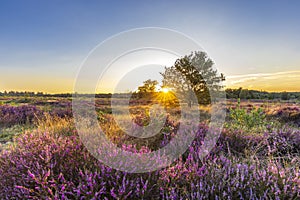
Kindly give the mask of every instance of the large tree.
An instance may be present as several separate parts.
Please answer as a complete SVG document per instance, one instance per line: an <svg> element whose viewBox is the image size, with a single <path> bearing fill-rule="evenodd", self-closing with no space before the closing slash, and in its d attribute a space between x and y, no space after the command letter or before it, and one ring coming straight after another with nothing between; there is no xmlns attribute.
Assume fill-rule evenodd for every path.
<svg viewBox="0 0 300 200"><path fill-rule="evenodd" d="M157 80L153 80L149 79L145 81L144 81L142 86L139 86L138 89L138 93L140 97L145 97L153 95L154 92L155 94L156 86L158 85L158 81Z"/></svg>
<svg viewBox="0 0 300 200"><path fill-rule="evenodd" d="M190 107L193 103L206 104L210 104L213 99L211 97L216 95L217 93L222 87L220 83L225 80L224 74L218 75L217 71L213 69L214 62L209 58L205 52L196 51L188 55L176 60L175 64L170 67L166 67L164 72L160 74L163 76L163 87L168 87L172 89L179 95L183 95L187 102ZM192 96L195 95L198 102L194 102Z"/></svg>

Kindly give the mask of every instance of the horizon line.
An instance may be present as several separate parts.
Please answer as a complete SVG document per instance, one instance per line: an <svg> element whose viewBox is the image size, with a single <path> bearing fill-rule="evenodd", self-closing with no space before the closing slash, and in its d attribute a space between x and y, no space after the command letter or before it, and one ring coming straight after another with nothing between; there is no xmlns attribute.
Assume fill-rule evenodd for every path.
<svg viewBox="0 0 300 200"><path fill-rule="evenodd" d="M67 94L74 94L77 92L71 91L56 92L38 91L20 90L0 90L0 94L1 92L2 94L6 92L7 93L11 92L24 93L32 93L36 94L41 93L44 95L50 95ZM252 88L234 87L227 87L229 88L225 88L224 91L228 89L231 89L236 90L240 88L242 88L242 90L256 91L260 92L275 93L281 93L285 92L292 93L300 93L300 89L299 91L290 90L286 90L274 91L260 89ZM136 91L120 92L109 92L101 91L103 92L85 93L77 93L80 94L124 94L133 93Z"/></svg>

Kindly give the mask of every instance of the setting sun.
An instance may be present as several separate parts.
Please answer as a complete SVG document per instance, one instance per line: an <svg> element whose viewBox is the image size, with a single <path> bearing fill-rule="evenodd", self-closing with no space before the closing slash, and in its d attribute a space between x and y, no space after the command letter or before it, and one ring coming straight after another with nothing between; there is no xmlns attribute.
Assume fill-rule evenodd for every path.
<svg viewBox="0 0 300 200"><path fill-rule="evenodd" d="M163 88L160 90L164 93L167 93L171 90L168 88Z"/></svg>

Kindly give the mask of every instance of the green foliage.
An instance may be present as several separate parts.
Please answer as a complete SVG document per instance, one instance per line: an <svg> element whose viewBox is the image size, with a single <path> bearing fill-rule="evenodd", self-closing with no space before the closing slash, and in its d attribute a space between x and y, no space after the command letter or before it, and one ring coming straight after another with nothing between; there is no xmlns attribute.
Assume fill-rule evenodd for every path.
<svg viewBox="0 0 300 200"><path fill-rule="evenodd" d="M230 127L234 129L238 128L241 129L248 131L259 130L265 127L266 125L266 115L263 110L262 108L253 108L253 109L249 111L245 108L241 108L240 103L240 99L238 99L238 104L237 108L233 109L234 108L230 108L230 115L229 113L230 119Z"/></svg>
<svg viewBox="0 0 300 200"><path fill-rule="evenodd" d="M143 97L150 96L154 93L157 85L158 85L158 81L149 79L143 82L143 86L138 87L138 91L139 97Z"/></svg>
<svg viewBox="0 0 300 200"><path fill-rule="evenodd" d="M205 52L192 52L191 54L184 57L176 60L174 66L165 68L165 71L161 74L163 77L163 86L171 88L175 90L177 94L183 95L188 102L189 106L193 103L197 103L206 105L211 103L212 94L218 92L221 88L219 83L225 80L225 78L222 74L219 76L216 70L213 69L214 62L209 58ZM193 99L193 94L196 94L197 99ZM196 100L197 102L193 102Z"/></svg>
<svg viewBox="0 0 300 200"><path fill-rule="evenodd" d="M282 92L281 95L281 99L284 100L289 100L290 98L290 97L289 93L285 92Z"/></svg>
<svg viewBox="0 0 300 200"><path fill-rule="evenodd" d="M232 89L228 88L224 91L226 91L226 98L231 99L239 99L237 98L246 99L264 99L275 100L273 99L282 100L293 100L300 99L300 92L270 92L254 90L244 89L240 87L241 88L236 89Z"/></svg>
<svg viewBox="0 0 300 200"><path fill-rule="evenodd" d="M33 129L33 125L15 125L15 126L3 128L0 127L0 143L4 144L12 141L14 137L15 137L23 133L27 130L29 130Z"/></svg>

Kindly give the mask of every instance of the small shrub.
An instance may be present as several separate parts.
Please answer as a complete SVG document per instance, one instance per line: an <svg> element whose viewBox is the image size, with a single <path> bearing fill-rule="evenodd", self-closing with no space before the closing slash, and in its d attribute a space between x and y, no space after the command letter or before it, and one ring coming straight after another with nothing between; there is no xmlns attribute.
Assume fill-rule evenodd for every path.
<svg viewBox="0 0 300 200"><path fill-rule="evenodd" d="M252 109L248 111L247 109L243 108L241 108L240 103L240 101L238 101L238 105L235 109L231 108L230 111L229 115L230 117L230 121L228 125L226 126L236 130L240 129L248 131L259 130L264 130L267 123L266 122L266 115L263 110L262 108L252 108Z"/></svg>

